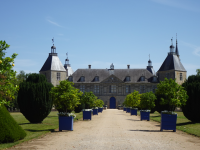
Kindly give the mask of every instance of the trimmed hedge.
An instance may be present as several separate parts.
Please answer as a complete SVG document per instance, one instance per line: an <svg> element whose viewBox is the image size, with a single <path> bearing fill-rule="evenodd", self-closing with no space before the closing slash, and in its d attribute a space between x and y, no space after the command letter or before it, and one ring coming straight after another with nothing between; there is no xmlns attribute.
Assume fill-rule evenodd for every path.
<svg viewBox="0 0 200 150"><path fill-rule="evenodd" d="M47 117L50 112L52 108L53 103L53 99L51 98L49 93L51 89L53 86L52 84L47 82L46 77L43 75L34 73L34 74L29 75L26 81L20 83L20 88L18 93L18 97L17 99L19 107L21 112L25 117L26 119L30 121L30 123L40 123Z"/></svg>
<svg viewBox="0 0 200 150"><path fill-rule="evenodd" d="M23 139L26 135L25 131L21 128L10 114L4 105L1 105L0 110L0 144L2 143L6 143L13 142Z"/></svg>
<svg viewBox="0 0 200 150"><path fill-rule="evenodd" d="M200 122L200 91L200 76L196 75L191 75L193 76L189 76L185 83L182 84L182 85L185 89L187 92L187 94L189 97L187 101L185 106L182 106L182 110L184 115L187 119L192 121L193 122Z"/></svg>

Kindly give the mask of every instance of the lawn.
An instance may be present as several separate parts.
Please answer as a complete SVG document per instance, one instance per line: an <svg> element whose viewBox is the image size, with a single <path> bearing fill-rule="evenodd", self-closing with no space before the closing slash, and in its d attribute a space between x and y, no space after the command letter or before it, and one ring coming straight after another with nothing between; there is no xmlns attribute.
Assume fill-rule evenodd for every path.
<svg viewBox="0 0 200 150"><path fill-rule="evenodd" d="M44 121L40 124L30 124L28 120L26 120L26 119L22 114L18 112L12 113L10 113L12 116L17 122L25 131L27 134L27 135L23 140L17 141L13 143L10 143L0 144L0 149L8 148L23 142L28 141L34 138L40 138L41 136L53 131L55 130L53 129L58 129L58 118L57 111L52 111L48 116L48 117L44 119ZM76 114L76 119L75 117L74 121L77 121L77 119L81 119L82 117L82 112L78 113L74 113Z"/></svg>
<svg viewBox="0 0 200 150"><path fill-rule="evenodd" d="M200 123L193 123L189 120L183 115L183 112L176 112L178 116L177 115L177 120L176 129L180 130L193 135L200 137ZM158 112L154 112L156 113L150 114L150 119L154 121L160 122L161 118L161 116ZM140 114L139 111L138 114Z"/></svg>

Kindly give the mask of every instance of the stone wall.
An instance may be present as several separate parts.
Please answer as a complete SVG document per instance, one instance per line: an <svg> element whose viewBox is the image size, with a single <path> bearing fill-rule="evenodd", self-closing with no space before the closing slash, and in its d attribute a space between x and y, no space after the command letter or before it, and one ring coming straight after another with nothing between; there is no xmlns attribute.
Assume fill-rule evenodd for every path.
<svg viewBox="0 0 200 150"><path fill-rule="evenodd" d="M176 82L180 85L184 83L187 77L187 72L177 71L175 71ZM182 80L180 80L180 73L182 73Z"/></svg>

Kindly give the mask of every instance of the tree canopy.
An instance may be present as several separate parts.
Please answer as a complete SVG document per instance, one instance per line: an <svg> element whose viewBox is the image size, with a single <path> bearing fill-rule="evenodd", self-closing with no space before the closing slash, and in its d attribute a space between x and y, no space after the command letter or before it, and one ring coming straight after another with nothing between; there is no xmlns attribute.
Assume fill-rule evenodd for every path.
<svg viewBox="0 0 200 150"><path fill-rule="evenodd" d="M88 109L92 107L94 107L95 103L95 100L97 100L97 97L92 93L94 92L84 92L84 93L81 98L81 103L84 103L87 110Z"/></svg>
<svg viewBox="0 0 200 150"><path fill-rule="evenodd" d="M16 78L16 71L13 70L14 64L14 59L16 58L17 54L15 53L10 57L5 57L5 50L7 50L8 49L10 45L9 45L4 41L0 41L0 107L2 104L6 104L9 105L10 103L11 102L6 99L15 99L15 93L18 91L19 87L13 82Z"/></svg>
<svg viewBox="0 0 200 150"><path fill-rule="evenodd" d="M138 91L134 90L135 91L131 93L126 96L124 103L125 106L135 108L133 107L138 107L140 103L140 95Z"/></svg>
<svg viewBox="0 0 200 150"><path fill-rule="evenodd" d="M149 109L150 110L155 107L155 102L156 98L155 94L151 91L150 92L142 93L141 95L140 108L143 109Z"/></svg>
<svg viewBox="0 0 200 150"><path fill-rule="evenodd" d="M168 80L166 77L165 80L160 82L157 86L156 93L156 95L160 95L164 97L161 97L161 101L160 103L161 105L165 105L167 104L169 105L169 109L167 110L171 111L173 108L174 107L178 107L186 104L188 97L187 93L182 86L177 83L176 82L175 80L171 79Z"/></svg>

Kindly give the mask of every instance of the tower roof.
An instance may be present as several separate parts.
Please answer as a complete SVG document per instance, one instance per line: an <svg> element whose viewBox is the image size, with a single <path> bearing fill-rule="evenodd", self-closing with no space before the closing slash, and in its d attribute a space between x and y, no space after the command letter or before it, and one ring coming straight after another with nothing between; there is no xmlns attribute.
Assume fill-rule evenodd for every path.
<svg viewBox="0 0 200 150"><path fill-rule="evenodd" d="M168 55L158 71L162 71L173 70L183 71L187 72L186 71L184 67L180 61L180 60L176 54L174 54L168 53Z"/></svg>
<svg viewBox="0 0 200 150"><path fill-rule="evenodd" d="M175 52L179 57L178 45L177 38L176 40L176 47Z"/></svg>
<svg viewBox="0 0 200 150"><path fill-rule="evenodd" d="M40 71L54 70L55 71L66 71L57 55L57 53L49 53L49 56L43 66Z"/></svg>

